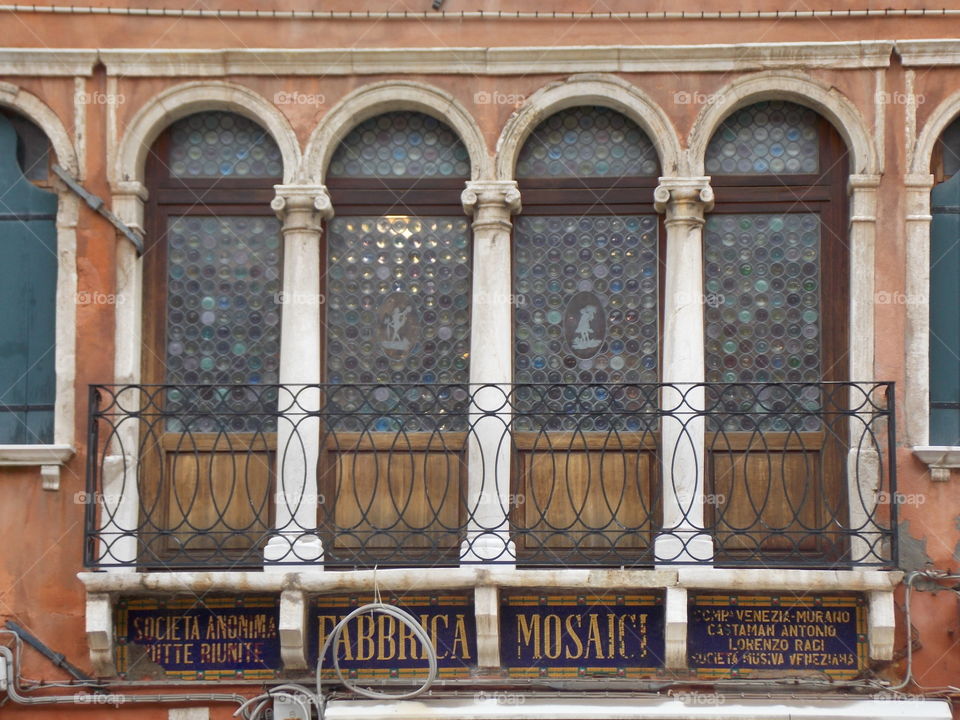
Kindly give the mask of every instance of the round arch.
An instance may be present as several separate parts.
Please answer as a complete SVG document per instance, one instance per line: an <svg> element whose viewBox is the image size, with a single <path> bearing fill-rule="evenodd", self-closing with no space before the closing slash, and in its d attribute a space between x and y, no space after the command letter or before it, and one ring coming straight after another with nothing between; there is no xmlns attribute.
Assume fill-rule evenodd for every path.
<svg viewBox="0 0 960 720"><path fill-rule="evenodd" d="M408 81L386 81L363 86L344 97L326 114L311 134L304 156L306 178L320 184L324 182L328 165L341 140L357 125L374 116L393 111L417 111L431 116L449 125L464 143L470 158L472 180L487 177L488 155L483 135L474 119L462 104L447 92L423 83Z"/></svg>
<svg viewBox="0 0 960 720"><path fill-rule="evenodd" d="M851 157L851 174L873 175L879 172L879 163L876 148L861 114L850 100L834 89L799 72L763 72L736 80L714 93L718 101L705 106L698 115L690 132L688 144L692 175L704 175L706 149L710 140L725 119L735 111L752 104L766 100L785 100L811 108L829 120L844 139Z"/></svg>
<svg viewBox="0 0 960 720"><path fill-rule="evenodd" d="M54 111L36 96L13 85L0 83L0 104L23 115L37 125L46 135L54 150L58 164L76 177L79 172L78 158L75 147L63 124Z"/></svg>
<svg viewBox="0 0 960 720"><path fill-rule="evenodd" d="M936 142L947 128L960 114L960 91L956 91L939 104L927 119L915 143L910 172L912 174L928 175L931 171L931 161Z"/></svg>
<svg viewBox="0 0 960 720"><path fill-rule="evenodd" d="M528 98L521 108L513 114L502 131L497 143L495 165L496 177L500 180L513 180L518 156L524 143L534 128L551 115L571 107L587 105L598 105L621 113L632 120L647 134L657 151L663 175L676 175L679 171L680 146L678 136L664 111L637 87L615 76L589 74L573 76L569 79L555 82L542 88Z"/></svg>
<svg viewBox="0 0 960 720"><path fill-rule="evenodd" d="M280 149L284 163L283 183L292 182L299 172L301 157L299 144L292 128L281 112L272 104L250 89L237 84L222 82L192 82L171 87L158 95L138 110L127 126L116 155L113 182L143 181L146 159L149 149L161 132L173 122L194 113L212 110L227 110L246 117L258 123L269 132Z"/></svg>

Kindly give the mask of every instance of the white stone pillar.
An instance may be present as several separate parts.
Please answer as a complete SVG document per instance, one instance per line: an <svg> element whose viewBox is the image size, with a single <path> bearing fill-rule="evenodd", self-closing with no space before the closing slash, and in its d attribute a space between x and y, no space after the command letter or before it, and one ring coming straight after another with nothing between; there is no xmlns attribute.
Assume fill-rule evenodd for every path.
<svg viewBox="0 0 960 720"><path fill-rule="evenodd" d="M310 185L277 185L277 195L271 205L283 223L284 257L281 326L279 381L282 387L279 393L278 410L274 534L264 549L265 570L283 572L307 569L322 570L323 548L317 529L317 467L320 449L321 420L308 414L321 408L321 347L322 343L320 257L321 220L333 217L333 209L325 187Z"/></svg>
<svg viewBox="0 0 960 720"><path fill-rule="evenodd" d="M520 194L514 181L470 181L461 197L465 211L473 216L473 267L470 380L473 395L469 415L471 425L468 443L467 537L461 548L461 563L491 562L515 563L515 546L509 535L510 478L511 444L509 440L511 413L507 400L512 382L512 306L511 215L520 211Z"/></svg>
<svg viewBox="0 0 960 720"><path fill-rule="evenodd" d="M713 207L713 196L708 177L663 177L654 194L656 211L666 213L666 272L664 301L662 382L673 384L662 392L661 407L666 411L661 430L661 454L663 506L663 533L655 539L655 556L657 563L695 562L711 564L713 557L713 538L703 532L705 459L705 421L703 416L705 367L702 238L704 214Z"/></svg>
<svg viewBox="0 0 960 720"><path fill-rule="evenodd" d="M929 444L929 310L931 203L931 193L934 183L933 174L907 175L904 180L906 201L906 322L906 386L903 396L905 425L901 438L906 445L925 446Z"/></svg>
<svg viewBox="0 0 960 720"><path fill-rule="evenodd" d="M98 469L101 476L100 497L95 499L98 503L101 567L109 571L136 572L139 516L139 472L141 429L139 422L123 422L112 438ZM115 341L114 384L137 386L141 380L143 273L142 262L131 242L118 236L117 246L115 302ZM112 185L112 208L119 219L144 237L144 204L147 198L147 190L141 182L123 181ZM118 393L117 404L127 412L145 405L142 393L135 387Z"/></svg>
<svg viewBox="0 0 960 720"><path fill-rule="evenodd" d="M850 175L848 182L848 193L850 197L850 331L849 343L850 355L849 378L852 382L871 383L875 377L874 358L876 294L875 289L875 245L877 214L877 193L880 175ZM847 486L849 513L848 526L856 535L851 538L850 556L853 560L876 564L884 559L884 551L881 546L882 528L876 517L878 493L890 489L882 487L881 468L888 465L880 462L880 452L887 449L889 461L896 462L896 447L886 448L885 426L869 424L874 418L872 404L866 401L863 390L851 386L848 396L851 409L863 408L863 412L850 417L847 442ZM867 397L873 401L882 402L875 391Z"/></svg>

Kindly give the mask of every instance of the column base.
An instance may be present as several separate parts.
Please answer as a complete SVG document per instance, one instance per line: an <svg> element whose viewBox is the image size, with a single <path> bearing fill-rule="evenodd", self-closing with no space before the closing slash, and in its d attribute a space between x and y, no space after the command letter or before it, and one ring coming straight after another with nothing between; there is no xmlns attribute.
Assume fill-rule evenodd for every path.
<svg viewBox="0 0 960 720"><path fill-rule="evenodd" d="M280 534L271 537L264 549L264 572L279 572L316 571L324 569L322 564L324 553L322 542L319 537L304 535L297 536Z"/></svg>
<svg viewBox="0 0 960 720"><path fill-rule="evenodd" d="M655 560L656 564L681 564L694 563L702 565L712 565L714 557L713 539L710 535L692 530L679 530L666 534L657 535L654 542Z"/></svg>
<svg viewBox="0 0 960 720"><path fill-rule="evenodd" d="M516 565L516 546L506 533L493 531L489 532L468 533L468 539L461 544L460 557L460 565L474 565L479 563L488 564L495 563L501 566L508 565Z"/></svg>

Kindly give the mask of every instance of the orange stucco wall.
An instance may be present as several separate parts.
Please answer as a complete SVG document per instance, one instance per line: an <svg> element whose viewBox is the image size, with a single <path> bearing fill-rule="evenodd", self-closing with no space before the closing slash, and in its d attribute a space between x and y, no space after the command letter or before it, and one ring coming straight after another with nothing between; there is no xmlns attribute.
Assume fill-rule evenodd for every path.
<svg viewBox="0 0 960 720"><path fill-rule="evenodd" d="M931 17L714 20L530 19L422 19L336 20L156 18L0 12L0 43L11 48L339 48L537 46L621 44L625 45L916 39L949 37L960 33L960 19ZM0 468L0 622L13 618L81 668L89 668L84 626L84 589L74 575L82 569L83 506L75 497L85 486L86 385L113 381L114 305L107 303L77 306L76 429L77 456L65 467L59 493L41 490L38 469ZM269 100L279 93L296 92L325 98L322 103L280 105L303 146L321 117L350 91L367 84L396 77L417 79L451 93L476 117L491 154L514 105L474 102L475 92L495 92L524 98L567 73L497 76L431 75L322 76L251 76L216 78L246 86ZM897 452L900 491L924 496L924 503L902 507L901 522L908 523L909 560L927 560L942 571L960 568L960 494L956 473L950 483L931 483L926 467L904 446ZM906 157L904 104L884 105L884 171L879 191L875 289L893 294L906 292L905 198L902 184ZM914 594L915 678L926 687L956 684L960 673L960 603L951 591ZM701 106L674 102L677 89L710 96L745 72L673 72L620 74L639 87L665 110L681 138L685 139ZM84 206L77 230L78 293L114 293L117 244L124 242L106 221ZM875 378L897 381L899 406L904 407L906 304L876 304ZM107 106L87 104L84 186L104 198L111 196L107 175ZM803 71L840 92L856 105L869 128L874 127L874 69L816 69ZM74 130L73 78L0 77L37 96L55 112L69 133ZM918 130L945 98L960 88L960 70L920 68L915 77ZM19 718L136 717L148 720L167 718L165 707L108 711L97 707L21 708L8 703L0 715ZM119 78L118 135L141 107L163 89L198 78ZM837 4L821 0L783 5L766 0L685 2L649 2L641 9L656 12L773 9L831 9ZM449 13L473 10L590 12L595 5L584 0L553 3L549 11L533 0L471 3L447 0L443 9ZM355 2L343 0L318 5L301 0L233 0L229 9L357 10ZM28 649L23 674L30 679L63 680L66 675ZM363 10L425 11L429 0L363 3ZM896 56L884 73L887 93L904 92L906 73ZM101 67L84 81L87 93L105 92L106 77ZM86 6L157 7L157 3L137 0L126 3L87 0ZM608 0L603 11L638 11L635 1ZM859 0L843 9L884 7L890 4ZM901 609L897 650L903 650L907 635ZM196 7L184 0L167 0L166 8ZM900 0L898 8L923 7L921 0ZM215 709L213 718L226 718L233 709ZM889 676L902 676L902 660Z"/></svg>

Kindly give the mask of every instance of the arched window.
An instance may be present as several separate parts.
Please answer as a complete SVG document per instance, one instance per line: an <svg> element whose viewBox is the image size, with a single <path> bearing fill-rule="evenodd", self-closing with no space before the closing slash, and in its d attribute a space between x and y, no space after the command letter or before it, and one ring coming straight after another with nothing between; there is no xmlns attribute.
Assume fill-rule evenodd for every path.
<svg viewBox="0 0 960 720"><path fill-rule="evenodd" d="M620 564L648 550L654 521L657 471L653 455L657 390L642 384L659 380L659 223L651 202L659 173L658 157L649 138L632 120L609 108L584 106L562 110L535 127L519 153L516 172L524 209L514 222L513 268L515 309L514 377L517 384L513 427L519 465L515 497L524 499L512 509L519 559L532 563L580 561Z"/></svg>
<svg viewBox="0 0 960 720"><path fill-rule="evenodd" d="M280 225L270 207L275 185L282 180L282 159L275 141L257 123L234 113L213 111L194 114L173 123L157 140L147 161L147 235L144 255L143 380L163 387L150 391L150 402L166 411L166 417L147 427L140 496L145 515L141 522L141 557L145 563L185 564L236 553L240 563L261 564L261 557L252 549L268 529L276 423L278 370L279 360L281 256Z"/></svg>
<svg viewBox="0 0 960 720"><path fill-rule="evenodd" d="M956 120L943 132L935 152L933 167L936 184L931 193L930 280L929 312L930 316L930 405L929 442L935 446L960 446L960 311L960 247L960 152L960 120Z"/></svg>
<svg viewBox="0 0 960 720"><path fill-rule="evenodd" d="M718 558L752 560L780 555L796 559L811 556L839 559L845 551L843 535L828 532L847 525L842 449L846 439L843 391L821 383L848 380L849 265L846 220L847 155L841 138L826 121L811 110L789 102L773 101L747 106L728 117L710 140L705 161L717 202L704 230L704 268L706 381L715 384L707 398L711 415L707 442L712 484L706 493L719 501L706 508L713 517Z"/></svg>
<svg viewBox="0 0 960 720"><path fill-rule="evenodd" d="M40 128L17 114L5 111L0 114L0 240L4 253L4 261L0 267L0 306L3 310L0 326L0 429L0 444L51 444L54 438L55 366L55 324L57 267L56 194L45 189L50 151L49 142Z"/></svg>
<svg viewBox="0 0 960 720"><path fill-rule="evenodd" d="M417 564L456 561L463 522L464 460L470 348L471 234L459 197L470 174L469 156L460 138L443 122L420 112L390 112L367 119L352 130L334 152L325 178L336 214L326 228L324 377L332 385L326 407L336 411L325 416L328 434L324 439L325 464L321 484L321 524L327 531L328 562L352 562L356 558L378 558L386 564Z"/></svg>

